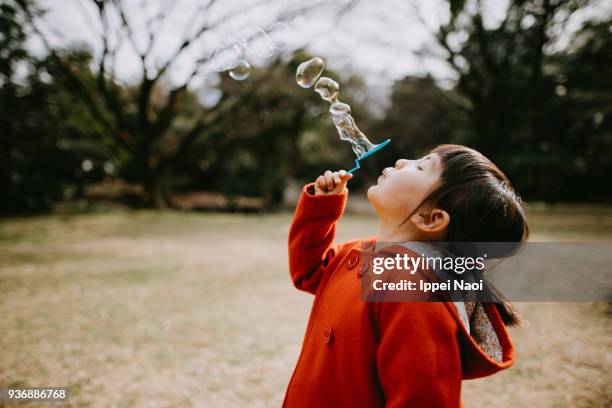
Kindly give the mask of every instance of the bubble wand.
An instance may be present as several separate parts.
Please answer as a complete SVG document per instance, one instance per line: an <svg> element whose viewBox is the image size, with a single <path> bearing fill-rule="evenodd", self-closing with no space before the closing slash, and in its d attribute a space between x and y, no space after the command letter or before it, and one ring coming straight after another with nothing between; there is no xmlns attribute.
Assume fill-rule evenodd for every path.
<svg viewBox="0 0 612 408"><path fill-rule="evenodd" d="M357 157L355 161L355 167L347 172L352 174L361 167L359 161L364 159L370 156L391 142L390 138L379 144L373 144L360 130L356 125L354 119L351 115L351 109L349 105L338 100L339 92L339 86L337 82L327 77L321 77L325 65L323 59L319 57L315 57L298 65L296 73L296 81L302 88L310 88L314 85L316 92L325 100L331 103L329 111L333 122L338 132L340 139L350 142L353 150Z"/></svg>

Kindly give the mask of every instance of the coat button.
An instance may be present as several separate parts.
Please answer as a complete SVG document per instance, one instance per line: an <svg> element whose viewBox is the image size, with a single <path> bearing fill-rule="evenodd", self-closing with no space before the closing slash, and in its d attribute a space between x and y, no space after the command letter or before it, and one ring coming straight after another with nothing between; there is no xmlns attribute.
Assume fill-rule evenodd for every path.
<svg viewBox="0 0 612 408"><path fill-rule="evenodd" d="M347 263L347 267L350 269L352 269L356 266L359 261L359 255L355 254L352 254L349 258Z"/></svg>
<svg viewBox="0 0 612 408"><path fill-rule="evenodd" d="M327 327L324 333L323 340L325 344L329 344L332 341L333 337L333 330L331 327Z"/></svg>
<svg viewBox="0 0 612 408"><path fill-rule="evenodd" d="M362 277L367 271L369 266L367 261L365 262L363 262L360 268L358 273L358 277Z"/></svg>

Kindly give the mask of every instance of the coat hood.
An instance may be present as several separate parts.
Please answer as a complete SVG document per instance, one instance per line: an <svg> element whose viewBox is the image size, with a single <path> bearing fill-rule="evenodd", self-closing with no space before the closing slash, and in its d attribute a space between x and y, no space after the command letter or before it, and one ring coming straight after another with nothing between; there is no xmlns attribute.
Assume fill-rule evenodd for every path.
<svg viewBox="0 0 612 408"><path fill-rule="evenodd" d="M488 376L511 366L515 360L514 349L510 336L498 310L494 303L488 302L469 301L464 298L455 298L445 303L449 311L456 320L460 329L459 339L461 354L463 379L472 379ZM422 242L409 242L392 244L390 246L399 245L407 249L416 256L424 255L431 257L449 255L440 250L438 246ZM447 272L435 270L435 274L443 281L448 278ZM380 243L376 242L377 249L381 247ZM383 243L382 248L389 245Z"/></svg>

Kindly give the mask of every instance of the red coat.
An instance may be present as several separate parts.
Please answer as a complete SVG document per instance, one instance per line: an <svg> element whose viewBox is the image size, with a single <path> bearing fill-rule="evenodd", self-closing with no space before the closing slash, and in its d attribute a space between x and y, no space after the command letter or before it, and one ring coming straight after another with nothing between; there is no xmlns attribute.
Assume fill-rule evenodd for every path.
<svg viewBox="0 0 612 408"><path fill-rule="evenodd" d="M289 264L292 281L297 288L315 295L314 301L298 361L287 389L283 407L460 407L460 392L462 379L483 377L509 367L514 359L514 348L496 307L485 304L485 310L502 347L502 361L498 362L488 357L466 330L454 305L446 302L363 302L361 296L359 259L364 255L360 239L341 244L334 243L335 225L343 212L348 194L313 196L313 184L305 186L296 209L289 236Z"/></svg>

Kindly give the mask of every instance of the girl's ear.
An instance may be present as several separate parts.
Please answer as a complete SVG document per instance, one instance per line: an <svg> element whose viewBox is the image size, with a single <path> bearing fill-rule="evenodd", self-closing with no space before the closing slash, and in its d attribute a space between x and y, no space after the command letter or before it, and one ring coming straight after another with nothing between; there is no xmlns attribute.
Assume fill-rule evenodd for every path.
<svg viewBox="0 0 612 408"><path fill-rule="evenodd" d="M422 233L433 238L442 238L445 234L450 222L450 217L448 213L441 209L435 208L430 210L424 210L412 216L411 219L412 224Z"/></svg>

